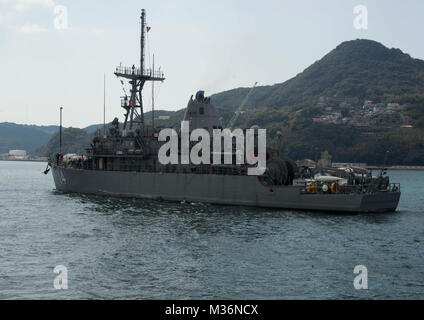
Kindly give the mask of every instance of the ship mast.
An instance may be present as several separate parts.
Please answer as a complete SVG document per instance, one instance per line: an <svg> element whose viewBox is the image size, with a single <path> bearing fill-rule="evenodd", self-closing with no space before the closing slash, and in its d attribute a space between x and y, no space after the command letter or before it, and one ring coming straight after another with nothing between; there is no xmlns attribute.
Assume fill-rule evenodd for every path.
<svg viewBox="0 0 424 320"><path fill-rule="evenodd" d="M146 13L144 8L141 13L141 26L140 57L140 67L136 68L134 64L132 67L126 67L120 66L116 68L115 75L119 78L123 78L127 80L131 87L131 97L124 97L121 101L121 106L126 111L125 115L124 130L132 130L136 127L141 127L144 123L144 115L142 95L144 86L147 81L164 81L165 79L163 72L157 71L153 69L145 69L145 49L146 27Z"/></svg>

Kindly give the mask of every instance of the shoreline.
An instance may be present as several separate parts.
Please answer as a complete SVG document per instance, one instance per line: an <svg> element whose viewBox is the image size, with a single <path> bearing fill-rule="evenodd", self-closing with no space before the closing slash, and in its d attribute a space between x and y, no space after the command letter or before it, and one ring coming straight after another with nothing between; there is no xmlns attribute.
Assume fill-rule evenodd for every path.
<svg viewBox="0 0 424 320"><path fill-rule="evenodd" d="M46 160L40 160L42 159L38 160L36 159L30 160L32 159L26 160L8 160L0 159L0 162L33 162L46 163L48 162L47 158Z"/></svg>
<svg viewBox="0 0 424 320"><path fill-rule="evenodd" d="M373 170L380 170L383 168L387 169L389 171L424 171L424 166L367 166L366 169Z"/></svg>
<svg viewBox="0 0 424 320"><path fill-rule="evenodd" d="M424 171L424 166L366 166L365 168L369 170L380 170L383 168L387 169L389 171ZM10 160L0 159L0 162L30 162L47 163L49 159L39 159L19 160Z"/></svg>

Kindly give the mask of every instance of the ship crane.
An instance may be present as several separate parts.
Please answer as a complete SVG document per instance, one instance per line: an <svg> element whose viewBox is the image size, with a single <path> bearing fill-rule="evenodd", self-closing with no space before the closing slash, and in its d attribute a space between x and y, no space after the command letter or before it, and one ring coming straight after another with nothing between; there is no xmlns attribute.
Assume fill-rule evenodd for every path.
<svg viewBox="0 0 424 320"><path fill-rule="evenodd" d="M236 111L230 121L227 126L227 128L233 129L234 126L238 120L240 116L241 112L243 112L248 102L250 97L257 86L258 84L258 82L256 82L252 88L249 91L247 95L243 101L241 105Z"/></svg>
<svg viewBox="0 0 424 320"><path fill-rule="evenodd" d="M134 127L141 127L144 123L144 115L142 95L144 86L147 81L152 81L154 82L159 81L163 82L165 79L164 72L155 70L154 67L151 69L145 69L145 50L146 28L146 13L143 8L141 15L141 40L140 64L139 68L134 65L131 67L127 67L121 66L117 67L114 73L118 78L126 79L131 87L131 93L129 99L125 98L121 100L121 107L125 109L126 113L125 112L124 130L133 130Z"/></svg>

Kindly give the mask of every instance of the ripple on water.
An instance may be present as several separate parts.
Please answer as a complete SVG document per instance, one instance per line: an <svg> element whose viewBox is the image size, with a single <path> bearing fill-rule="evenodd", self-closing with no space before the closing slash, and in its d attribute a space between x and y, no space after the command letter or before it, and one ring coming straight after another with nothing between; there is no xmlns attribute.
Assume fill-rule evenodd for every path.
<svg viewBox="0 0 424 320"><path fill-rule="evenodd" d="M424 201L419 189L424 173L394 172L391 180L403 183L403 195L399 212L395 214L367 215L343 215L207 205L186 203L176 203L59 193L54 190L51 176L40 175L45 164L21 163L0 163L0 248L0 273L1 277L0 298L13 299L85 299L324 299L407 299L424 298L424 260L422 252ZM368 266L370 291L364 292L353 290L353 270L356 265ZM70 290L59 293L53 290L54 268L58 265L68 266Z"/></svg>

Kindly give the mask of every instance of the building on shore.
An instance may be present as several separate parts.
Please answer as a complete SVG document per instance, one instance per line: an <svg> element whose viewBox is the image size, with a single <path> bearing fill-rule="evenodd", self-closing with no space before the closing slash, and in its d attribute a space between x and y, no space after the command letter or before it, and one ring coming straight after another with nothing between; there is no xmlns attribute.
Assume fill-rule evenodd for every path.
<svg viewBox="0 0 424 320"><path fill-rule="evenodd" d="M310 159L302 159L304 160L300 160L296 161L296 163L298 166L299 167L304 167L315 168L317 164L316 162Z"/></svg>
<svg viewBox="0 0 424 320"><path fill-rule="evenodd" d="M365 163L337 163L335 162L332 164L333 168L352 168L350 167L357 168L366 168L367 166L367 164Z"/></svg>
<svg viewBox="0 0 424 320"><path fill-rule="evenodd" d="M8 156L9 156L9 160L28 160L29 158L28 154L26 150L10 150Z"/></svg>

